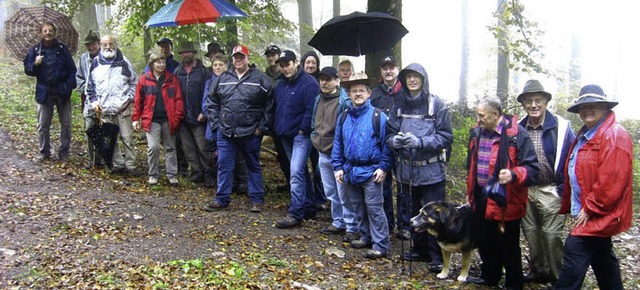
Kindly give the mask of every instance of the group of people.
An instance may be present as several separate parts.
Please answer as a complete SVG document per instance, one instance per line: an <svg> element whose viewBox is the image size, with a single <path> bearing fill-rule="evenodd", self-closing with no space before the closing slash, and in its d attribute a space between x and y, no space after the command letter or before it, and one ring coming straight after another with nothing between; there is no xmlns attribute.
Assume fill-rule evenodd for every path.
<svg viewBox="0 0 640 290"><path fill-rule="evenodd" d="M394 56L388 54L379 60L380 80L355 72L350 61L341 62L338 69L328 66L321 69L318 54L309 51L299 59L295 53L270 44L263 53L269 65L264 72L251 65L249 48L240 44L231 49L231 64L220 45L211 43L205 56L211 59L211 68L204 66L193 43L184 41L178 48L180 63L173 58L173 42L165 37L157 42L159 49L150 51L146 71L139 78L111 35L88 34L84 42L88 51L81 56L77 70L67 47L55 39L56 27L50 23L42 24L42 42L31 49L24 60L25 73L37 78L36 93L40 160L51 159L49 131L55 105L62 128L58 159L69 159L71 111L70 93L77 86L82 95L86 128L102 122L117 124L123 146L116 145L111 172L138 175L132 133L143 129L147 137L148 184L159 183L160 149L164 146L166 174L169 184L179 185L180 158L185 160L191 170L191 180L217 189L213 201L204 206L205 211L227 210L239 182L243 182L250 201L249 212L262 212L265 200L260 154L263 135L273 136L280 167L287 178L291 199L286 217L275 222L280 229L299 227L305 219L314 218L318 207L329 200L332 222L320 231L328 235L342 235L342 240L354 248L367 248L364 257L374 260L388 255L391 236L412 241L411 250L400 255L404 261L426 261L431 272L442 270L442 252L431 234L413 232L409 221L426 203L446 199L446 163L452 149L453 133L449 108L441 98L430 92L428 74L422 65L413 63L401 70ZM602 289L623 289L618 261L613 252L611 237L629 228L632 214L632 144L628 133L617 123L612 109L615 105L598 85L585 85L568 111L579 114L584 124L576 135L567 121L546 109L552 97L537 80L529 80L517 99L528 115L521 120L504 112L500 98L485 97L476 105L477 125L470 129L467 160L468 171L466 199L473 209L473 237L482 261L480 277L468 277L467 282L496 286L504 270L507 289L523 289L524 282L555 283L557 289L579 289L590 264ZM530 250L530 272L524 275L519 240L522 229ZM569 236L562 242L566 213L575 218ZM98 166L102 161L89 141L89 166ZM394 176L397 190L395 210L393 188Z"/></svg>

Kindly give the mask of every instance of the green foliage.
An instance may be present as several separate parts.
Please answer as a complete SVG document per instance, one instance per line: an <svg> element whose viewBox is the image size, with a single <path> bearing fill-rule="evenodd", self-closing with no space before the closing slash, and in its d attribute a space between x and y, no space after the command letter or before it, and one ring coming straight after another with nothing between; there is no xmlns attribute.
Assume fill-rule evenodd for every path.
<svg viewBox="0 0 640 290"><path fill-rule="evenodd" d="M516 71L541 73L551 75L552 73L543 67L541 63L545 56L543 52L543 47L539 38L545 33L538 29L537 22L527 19L523 13L525 9L524 5L518 0L509 0L502 4L504 8L494 12L494 17L498 21L492 26L487 27L492 34L502 45L498 48L501 53L507 53L509 57L509 68Z"/></svg>
<svg viewBox="0 0 640 290"><path fill-rule="evenodd" d="M49 7L66 15L70 18L73 18L74 14L82 9L83 6L90 5L99 4L108 5L112 5L117 1L113 0L83 0L85 1L77 0L41 0L41 4L44 6Z"/></svg>
<svg viewBox="0 0 640 290"><path fill-rule="evenodd" d="M452 146L452 150L448 166L448 189L453 201L463 202L466 190L466 182L467 170L466 166L467 150L469 131L476 123L475 115L463 104L449 104L452 118L453 135L454 139Z"/></svg>
<svg viewBox="0 0 640 290"><path fill-rule="evenodd" d="M149 29L149 36L153 41L165 37L171 38L175 44L185 41L191 41L201 44L202 57L206 51L206 45L211 42L218 42L225 48L227 52L231 49L226 44L239 42L247 46L251 53L251 61L261 66L266 66L266 61L261 56L266 46L272 43L281 46L284 39L292 39L295 28L294 24L283 17L280 9L279 0L246 0L235 2L236 6L250 16L244 19L218 22L212 26L203 24L187 25L175 27L159 27ZM142 43L141 39L144 33L144 25L155 12L165 5L165 1L156 0L144 1L126 0L121 3L115 18L108 24L112 29L119 28L122 32L121 42L133 45ZM235 32L237 26L237 35Z"/></svg>

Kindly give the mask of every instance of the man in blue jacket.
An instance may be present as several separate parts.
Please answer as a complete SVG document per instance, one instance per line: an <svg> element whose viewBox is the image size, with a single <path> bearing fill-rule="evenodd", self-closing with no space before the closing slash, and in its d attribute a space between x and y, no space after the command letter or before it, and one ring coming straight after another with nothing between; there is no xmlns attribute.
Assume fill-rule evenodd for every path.
<svg viewBox="0 0 640 290"><path fill-rule="evenodd" d="M307 161L309 157L312 144L310 139L312 114L315 98L320 91L318 82L310 75L304 72L298 63L295 53L289 50L284 50L277 61L282 73L274 91L275 103L275 113L274 132L281 140L290 163L290 183L291 201L287 216L276 223L277 228L290 228L299 226L305 216L315 216L315 207L310 199L309 185L310 179L307 169Z"/></svg>
<svg viewBox="0 0 640 290"><path fill-rule="evenodd" d="M390 153L384 138L386 133L385 126L387 119L386 115L373 107L368 99L371 93L371 87L375 85L375 79L368 79L365 74L362 78L357 75L353 81L342 82L343 87L348 90L352 106L347 112L343 112L344 121L337 122L332 153L332 165L336 180L344 185L346 189L346 203L350 204L355 208L357 224L361 235L360 239L352 240L349 245L353 248L360 248L373 247L363 255L370 259L378 259L386 256L389 248L389 236L388 223L383 207L382 183L390 169ZM377 130L375 122L380 122ZM375 114L380 114L376 119Z"/></svg>
<svg viewBox="0 0 640 290"><path fill-rule="evenodd" d="M521 94L517 97L517 101L521 103L528 116L518 123L527 130L531 138L540 165L540 169L536 182L528 188L528 200L526 214L522 221L522 230L529 246L529 253L530 271L524 277L524 282L543 283L554 282L558 280L563 258L563 246L562 235L566 216L558 213L561 205L561 200L564 190L564 169L568 153L568 149L575 137L569 122L547 110L547 105L552 97L537 80L528 80L525 85Z"/></svg>
<svg viewBox="0 0 640 290"><path fill-rule="evenodd" d="M56 38L56 26L50 22L43 22L40 30L42 41L29 50L23 62L25 74L36 77L36 98L38 114L39 155L38 161L42 162L51 158L50 133L50 128L53 115L53 109L56 105L61 128L60 145L58 152L58 159L62 161L68 160L72 133L71 128L71 105L70 98L72 90L76 87L75 75L77 71L74 61L67 46L59 42Z"/></svg>

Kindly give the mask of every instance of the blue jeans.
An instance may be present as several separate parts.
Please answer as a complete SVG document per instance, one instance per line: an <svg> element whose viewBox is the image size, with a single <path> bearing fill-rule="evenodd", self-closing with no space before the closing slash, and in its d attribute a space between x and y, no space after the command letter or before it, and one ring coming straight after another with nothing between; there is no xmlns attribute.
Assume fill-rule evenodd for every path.
<svg viewBox="0 0 640 290"><path fill-rule="evenodd" d="M310 188L310 177L307 171L307 161L309 158L312 144L308 136L301 134L297 134L294 138L282 137L281 141L290 164L290 181L291 203L288 211L291 216L299 220L303 219L305 215L305 211L310 215L309 209L316 207L312 204Z"/></svg>
<svg viewBox="0 0 640 290"><path fill-rule="evenodd" d="M346 198L344 185L336 181L333 169L331 165L331 155L319 152L319 156L318 163L322 181L326 198L331 202L332 225L337 228L348 229L352 232L358 232L354 222L355 218L355 212L350 208L345 208L343 204L342 199Z"/></svg>
<svg viewBox="0 0 640 290"><path fill-rule="evenodd" d="M262 172L259 160L259 156L261 148L262 136L253 135L237 138L230 138L223 135L218 131L217 139L218 153L218 176L217 180L218 186L216 197L216 201L223 206L227 206L230 202L230 195L232 191L233 183L233 175L236 163L236 157L239 151L244 156L248 170L248 195L252 203L264 203L264 192Z"/></svg>
<svg viewBox="0 0 640 290"><path fill-rule="evenodd" d="M613 289L611 290L623 289L620 270L619 262L614 253L612 243L610 237L597 237L575 236L570 235L565 239L563 266L555 289L581 289L589 264L591 266L597 281L599 289Z"/></svg>
<svg viewBox="0 0 640 290"><path fill-rule="evenodd" d="M361 184L356 185L345 183L345 186L349 202L355 204L356 219L361 235L361 240L373 242L372 248L381 252L387 253L390 244L389 235L389 230L386 216L383 209L384 200L382 194L383 183L375 183L373 177Z"/></svg>

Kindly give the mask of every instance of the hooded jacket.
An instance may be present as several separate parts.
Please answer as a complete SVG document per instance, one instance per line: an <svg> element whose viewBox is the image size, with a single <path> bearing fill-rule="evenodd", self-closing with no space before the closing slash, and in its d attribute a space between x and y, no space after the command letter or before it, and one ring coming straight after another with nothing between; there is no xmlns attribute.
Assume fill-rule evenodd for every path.
<svg viewBox="0 0 640 290"><path fill-rule="evenodd" d="M304 64L307 58L310 57L314 57L316 61L316 64L317 68L315 73L311 74L309 74L317 80L315 81L319 81L320 67L320 61L319 57L316 52L312 51L309 51L303 55L301 59L301 65L300 65L302 69L304 68Z"/></svg>
<svg viewBox="0 0 640 290"><path fill-rule="evenodd" d="M151 126L158 91L157 80L151 71L142 76L136 86L134 103L131 117L132 121L136 121L141 120L141 125L144 130L148 132ZM165 69L164 76L164 81L162 85L161 92L166 113L169 124L171 134L176 133L184 114L183 99L178 79L172 74Z"/></svg>
<svg viewBox="0 0 640 290"><path fill-rule="evenodd" d="M589 216L586 225L574 227L570 234L574 236L585 236L610 237L625 231L630 227L633 216L633 143L627 131L615 121L615 112L610 112L599 126L594 136L584 144L573 158L577 158L575 173L581 192L580 197L582 208ZM565 177L565 193L562 198L561 214L569 213L570 209L572 191L568 173L568 158L564 171ZM572 152L579 138L576 138L572 143L568 152ZM578 137L586 131L585 126L577 133Z"/></svg>
<svg viewBox="0 0 640 290"><path fill-rule="evenodd" d="M49 94L59 94L62 98L66 99L70 98L72 91L76 86L76 80L75 76L77 69L73 59L67 46L55 40L49 46L45 46L42 42L30 48L23 62L25 75L36 77L36 89L35 96L36 102L42 104L46 103ZM35 65L35 58L40 55L44 56L43 62L39 65Z"/></svg>
<svg viewBox="0 0 640 290"><path fill-rule="evenodd" d="M259 128L265 135L272 128L274 103L273 98L272 81L262 72L254 68L250 67L240 79L233 68L225 71L212 82L207 93L206 114L210 127L212 131L218 130L223 135L230 138L236 138L250 136Z"/></svg>
<svg viewBox="0 0 640 290"><path fill-rule="evenodd" d="M137 81L137 75L133 69L129 61L123 56L121 50L117 49L115 57L110 60L106 59L101 52L93 59L86 91L87 96L94 107L96 103L102 105L102 115L115 115L125 110L134 99L135 89Z"/></svg>
<svg viewBox="0 0 640 290"><path fill-rule="evenodd" d="M205 89L206 81L211 78L211 70L205 67L204 66L201 61L196 59L195 64L187 74L187 72L183 64L182 64L175 69L174 74L180 82L180 86L182 93L184 105L184 117L183 122L187 124L194 125L199 124L198 119L198 115L203 112L202 109L202 101ZM203 122L202 125L206 125Z"/></svg>
<svg viewBox="0 0 640 290"><path fill-rule="evenodd" d="M347 114L344 123L337 122L336 127L334 142L331 155L331 163L334 171L343 170L345 183L355 185L360 184L366 181L372 177L375 170L379 168L388 173L390 169L390 155L388 147L384 141L385 131L385 124L387 120L387 116L382 112L380 118L380 135L376 134L374 129L372 120L375 109L368 101L360 107L351 107Z"/></svg>
<svg viewBox="0 0 640 290"><path fill-rule="evenodd" d="M526 130L518 124L517 117L513 116L504 115L506 133L508 140L508 156L507 169L512 171L513 180L506 185L506 202L507 206L504 210L504 220L502 215L503 211L493 199L487 198L487 202L485 218L489 220L502 221L513 221L521 218L525 216L528 197L528 186L534 183L536 177L539 171L539 165L533 144ZM470 131L470 137L468 145L467 166L468 170L467 181L467 199L474 209L477 202L474 198L474 191L476 190L477 162L480 141L480 137L482 128L477 124ZM491 156L489 162L489 176L493 176L498 162L498 154L501 149L499 145L500 142L495 142L491 149Z"/></svg>
<svg viewBox="0 0 640 290"><path fill-rule="evenodd" d="M393 109L387 123L387 144L391 148L392 138L400 132L405 133L411 133L419 138L420 146L416 149L400 148L402 149L393 149L398 162L396 162L398 178L402 183L417 185L430 185L446 180L445 164L446 160L445 155L448 154L444 150L450 153L453 136L450 114L447 105L437 96L430 93L428 76L425 69L421 65L413 63L401 71L398 78L402 86L402 90L397 95ZM415 72L421 75L423 79L423 84L420 95L412 97L406 85L406 76L408 72Z"/></svg>
<svg viewBox="0 0 640 290"><path fill-rule="evenodd" d="M575 135L571 128L570 122L558 116L554 115L547 110L546 109L544 121L542 125L542 145L544 153L555 172L555 181L557 188L557 192L559 196L563 196L564 188L564 169L567 158L569 154L568 151L570 145L574 139ZM519 123L522 127L526 128L530 117L526 116Z"/></svg>
<svg viewBox="0 0 640 290"><path fill-rule="evenodd" d="M274 131L277 136L292 138L301 131L306 135L311 134L311 119L316 96L318 96L320 89L318 82L310 75L305 72L299 65L298 70L292 79L288 79L282 74L274 92L275 100L275 116Z"/></svg>
<svg viewBox="0 0 640 290"><path fill-rule="evenodd" d="M313 145L320 153L331 154L331 150L333 146L335 133L336 124L339 117L342 112L349 107L350 101L345 90L337 85L337 91L333 94L325 94L321 92L316 98L314 105L311 123L312 130L311 135L311 140ZM335 111L330 111L329 108L333 108L335 105Z"/></svg>

